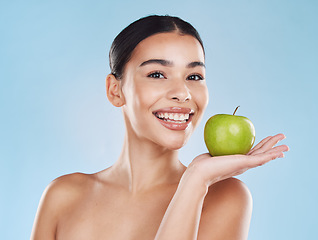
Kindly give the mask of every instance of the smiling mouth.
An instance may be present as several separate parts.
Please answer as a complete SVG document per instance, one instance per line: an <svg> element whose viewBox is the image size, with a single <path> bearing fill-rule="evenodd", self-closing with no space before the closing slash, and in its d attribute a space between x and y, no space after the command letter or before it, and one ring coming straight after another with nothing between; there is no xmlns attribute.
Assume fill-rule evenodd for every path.
<svg viewBox="0 0 318 240"><path fill-rule="evenodd" d="M194 114L192 113L188 113L184 114L182 113L178 113L160 112L155 112L154 115L159 119L163 121L174 123L184 123L188 122L191 117Z"/></svg>
<svg viewBox="0 0 318 240"><path fill-rule="evenodd" d="M187 129L191 121L194 114L194 110L187 108L172 107L170 108L166 108L158 110L153 112L153 114L159 121L163 126L171 130L183 130Z"/></svg>

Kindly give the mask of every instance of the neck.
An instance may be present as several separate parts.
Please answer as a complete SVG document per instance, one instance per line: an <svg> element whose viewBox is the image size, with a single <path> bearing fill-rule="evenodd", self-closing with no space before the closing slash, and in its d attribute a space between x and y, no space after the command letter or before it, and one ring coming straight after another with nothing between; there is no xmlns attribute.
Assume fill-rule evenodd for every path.
<svg viewBox="0 0 318 240"><path fill-rule="evenodd" d="M177 184L186 168L178 159L178 150L173 150L165 149L150 141L138 139L137 142L135 136L132 140L127 134L125 137L123 148L119 158L112 168L112 172L116 172L119 182L132 192L136 192L148 189L152 187L164 184Z"/></svg>

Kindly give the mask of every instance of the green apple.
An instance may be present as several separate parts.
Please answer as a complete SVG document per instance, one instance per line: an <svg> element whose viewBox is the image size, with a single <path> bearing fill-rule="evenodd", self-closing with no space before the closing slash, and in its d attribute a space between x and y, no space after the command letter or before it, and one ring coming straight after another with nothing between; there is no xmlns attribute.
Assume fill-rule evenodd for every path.
<svg viewBox="0 0 318 240"><path fill-rule="evenodd" d="M236 116L235 113L239 106L234 111L233 115L227 114L218 114L211 117L206 123L204 130L204 139L209 152L213 156L229 155L240 154L247 154L252 147L254 143L255 139L255 130L254 126L251 121L247 118L243 116Z"/></svg>

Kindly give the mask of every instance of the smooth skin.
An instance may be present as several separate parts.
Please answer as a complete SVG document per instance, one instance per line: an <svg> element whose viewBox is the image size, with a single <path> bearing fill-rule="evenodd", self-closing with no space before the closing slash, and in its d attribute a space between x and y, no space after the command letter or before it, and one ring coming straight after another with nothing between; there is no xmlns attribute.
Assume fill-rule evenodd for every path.
<svg viewBox="0 0 318 240"><path fill-rule="evenodd" d="M106 90L108 99L114 106L122 108L126 127L126 134L121 154L114 165L100 172L92 174L75 173L59 177L49 184L42 196L36 216L31 237L32 240L88 240L148 240L152 239L161 240L240 240L247 239L252 210L252 199L249 191L245 184L232 177L283 156L283 152L288 151L287 145L274 146L286 137L282 134L267 137L260 142L246 155L212 157L207 153L197 156L187 168L178 160L178 151L187 141L200 121L208 101L208 94L205 78L205 66L191 63L198 62L204 63L204 55L201 45L194 37L173 32L156 34L138 44L125 68L124 77L120 82L112 75L108 75L106 81ZM152 112L167 107L182 107L194 109L193 118L187 129L180 131L168 129L162 125ZM158 62L143 63L153 59L166 60Z"/></svg>

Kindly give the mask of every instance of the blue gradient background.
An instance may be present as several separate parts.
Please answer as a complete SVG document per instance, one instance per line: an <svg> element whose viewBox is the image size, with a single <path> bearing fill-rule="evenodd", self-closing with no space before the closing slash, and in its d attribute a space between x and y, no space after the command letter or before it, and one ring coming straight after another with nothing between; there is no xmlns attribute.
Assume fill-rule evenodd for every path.
<svg viewBox="0 0 318 240"><path fill-rule="evenodd" d="M284 158L245 173L240 177L252 191L254 206L249 238L253 240L294 239L318 239L317 224L318 206L317 174L318 162L315 152L317 148L317 80L318 5L316 0L281 0L253 1L249 0L225 1L145 1L4 1L0 2L0 80L0 170L0 225L1 239L29 239L40 196L48 183L60 175L76 172L92 173L110 166L117 158L120 152L124 134L124 126L120 110L108 103L105 93L105 77L108 73L108 51L114 37L132 21L149 14L167 14L180 16L194 25L202 36L206 49L207 80L210 93L210 103L201 124L189 142L180 152L180 157L186 166L197 155L206 151L203 139L204 122L212 115L218 113L232 113L236 105L242 105L237 114L249 117L254 123L258 141L267 136L282 132L288 137L283 142L291 148Z"/></svg>

